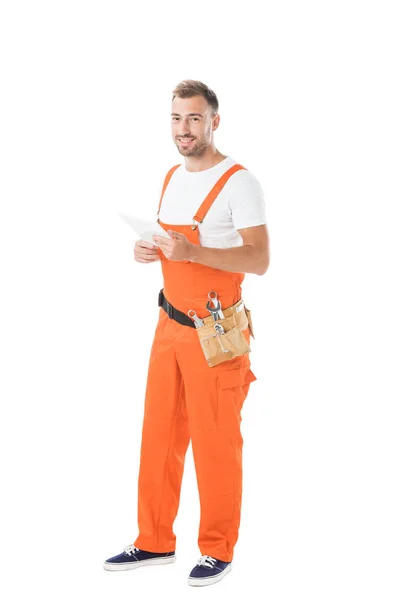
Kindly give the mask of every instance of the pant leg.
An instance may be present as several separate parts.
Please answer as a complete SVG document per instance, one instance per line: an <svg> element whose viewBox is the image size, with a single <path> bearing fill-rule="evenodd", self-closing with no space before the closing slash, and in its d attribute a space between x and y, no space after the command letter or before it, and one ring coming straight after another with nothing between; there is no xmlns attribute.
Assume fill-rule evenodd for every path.
<svg viewBox="0 0 400 600"><path fill-rule="evenodd" d="M185 456L189 442L189 434L183 381L176 358L174 347L174 336L179 325L168 319L167 315L162 310L156 332L151 352L146 390L138 487L138 518L139 534L134 544L141 549L153 552L169 552L175 550L176 537L173 531L173 525L178 509Z"/></svg>
<svg viewBox="0 0 400 600"><path fill-rule="evenodd" d="M224 561L232 561L234 547L237 542L240 522L242 490L242 447L243 441L240 428L242 406L249 390L250 383L256 379L250 368L250 362L248 356L239 357L211 368L207 366L196 335L188 333L186 337L186 344L180 346L186 352L180 352L178 358L185 384L187 410L200 500L201 514L198 543L202 554L207 554ZM187 342L190 338L193 342L190 352Z"/></svg>

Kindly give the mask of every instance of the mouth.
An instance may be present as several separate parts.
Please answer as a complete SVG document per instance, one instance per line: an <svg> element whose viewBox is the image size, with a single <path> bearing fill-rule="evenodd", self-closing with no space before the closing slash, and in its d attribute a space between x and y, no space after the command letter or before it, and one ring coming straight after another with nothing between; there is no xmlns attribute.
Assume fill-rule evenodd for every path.
<svg viewBox="0 0 400 600"><path fill-rule="evenodd" d="M184 146L189 146L194 140L194 138L178 138L178 141Z"/></svg>

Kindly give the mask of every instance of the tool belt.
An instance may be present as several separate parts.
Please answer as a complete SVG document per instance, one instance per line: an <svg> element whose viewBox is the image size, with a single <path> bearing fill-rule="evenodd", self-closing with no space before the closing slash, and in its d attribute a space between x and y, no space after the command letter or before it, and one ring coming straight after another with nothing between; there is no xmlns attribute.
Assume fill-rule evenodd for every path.
<svg viewBox="0 0 400 600"><path fill-rule="evenodd" d="M162 289L159 294L158 304L167 312L168 316L183 325L196 328L202 350L208 365L211 367L234 358L251 352L251 348L242 332L248 328L251 335L254 338L253 326L251 316L251 312L244 304L243 300L239 300L238 302L222 311L224 318L216 320L211 315L201 320L204 325L196 327L193 320L189 316L173 307L165 298Z"/></svg>

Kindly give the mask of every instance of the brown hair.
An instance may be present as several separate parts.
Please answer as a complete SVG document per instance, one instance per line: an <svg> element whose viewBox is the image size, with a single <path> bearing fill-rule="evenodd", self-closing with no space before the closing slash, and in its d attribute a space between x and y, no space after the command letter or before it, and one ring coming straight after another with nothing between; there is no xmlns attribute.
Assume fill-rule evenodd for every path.
<svg viewBox="0 0 400 600"><path fill-rule="evenodd" d="M217 114L219 107L219 103L216 94L206 85L200 81L194 80L183 80L177 85L173 91L173 95L172 100L176 97L183 98L190 98L194 96L199 95L203 96L211 107L214 115Z"/></svg>

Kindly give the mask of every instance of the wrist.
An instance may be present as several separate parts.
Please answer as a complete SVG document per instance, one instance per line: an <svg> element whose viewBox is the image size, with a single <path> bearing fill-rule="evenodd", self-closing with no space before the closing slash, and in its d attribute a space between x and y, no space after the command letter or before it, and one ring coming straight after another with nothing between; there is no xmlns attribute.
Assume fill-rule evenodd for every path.
<svg viewBox="0 0 400 600"><path fill-rule="evenodd" d="M196 262L197 252L197 246L194 244L190 244L189 249L189 256L188 258L189 262Z"/></svg>

